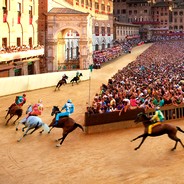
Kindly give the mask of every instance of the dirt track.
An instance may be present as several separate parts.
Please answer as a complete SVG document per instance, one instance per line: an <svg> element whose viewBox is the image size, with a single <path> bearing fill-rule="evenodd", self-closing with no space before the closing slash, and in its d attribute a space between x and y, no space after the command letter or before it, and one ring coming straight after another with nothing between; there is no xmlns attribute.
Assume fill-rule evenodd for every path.
<svg viewBox="0 0 184 184"><path fill-rule="evenodd" d="M140 150L134 151L134 148L140 143L140 139L132 143L129 141L143 132L143 127L115 131L98 134L93 134L87 135L83 133L78 128L68 136L60 149L55 147L56 143L54 140L61 137L62 129L55 129L48 135L39 135L38 131L33 134L26 137L19 144L17 140L22 134L21 130L15 132L15 126L10 122L6 127L4 119L7 107L13 102L15 95L10 96L0 97L0 136L1 140L0 143L1 147L0 152L0 184L161 184L184 184L183 170L184 164L184 149L179 144L175 152L169 151L175 144L166 135L161 137L153 138L148 138L142 146ZM44 122L49 124L52 118L50 114L52 106L55 105L62 106L69 97L75 105L75 112L72 116L77 122L83 125L84 121L84 113L86 109L86 103L92 100L95 93L99 91L101 83L106 83L109 78L120 68L125 66L150 45L143 45L133 49L132 53L124 56L98 70L93 70L91 78L91 83L88 81L82 82L78 85L71 86L70 84L61 87L60 91L54 92L54 87L34 91L26 92L27 96L27 102L24 108L24 113L29 104L34 104L40 97L43 101L44 107L44 111L41 117ZM183 121L175 123L184 129ZM184 134L178 133L178 135L184 142ZM89 84L91 85L90 91Z"/></svg>

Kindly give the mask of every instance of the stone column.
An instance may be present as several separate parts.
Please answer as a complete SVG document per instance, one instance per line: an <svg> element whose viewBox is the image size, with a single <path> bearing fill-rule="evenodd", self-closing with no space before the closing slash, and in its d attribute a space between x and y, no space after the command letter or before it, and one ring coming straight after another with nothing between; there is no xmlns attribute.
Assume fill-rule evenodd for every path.
<svg viewBox="0 0 184 184"><path fill-rule="evenodd" d="M34 62L34 68L35 74L39 74L40 73L39 60L38 60Z"/></svg>
<svg viewBox="0 0 184 184"><path fill-rule="evenodd" d="M12 77L10 76L15 76L14 68L11 68L9 71L9 76Z"/></svg>
<svg viewBox="0 0 184 184"><path fill-rule="evenodd" d="M93 63L92 59L91 55L92 57L91 47L92 49L91 44L91 43L86 40L80 40L79 43L79 50L80 54L79 61L80 69L88 69L89 67L89 65Z"/></svg>
<svg viewBox="0 0 184 184"><path fill-rule="evenodd" d="M28 63L26 62L24 62L22 67L23 73L23 75L28 75Z"/></svg>

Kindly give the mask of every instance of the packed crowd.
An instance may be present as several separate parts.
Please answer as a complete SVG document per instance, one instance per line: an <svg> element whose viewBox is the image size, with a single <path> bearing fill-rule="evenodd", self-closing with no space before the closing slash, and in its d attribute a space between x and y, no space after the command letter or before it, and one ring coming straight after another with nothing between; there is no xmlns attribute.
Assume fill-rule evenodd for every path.
<svg viewBox="0 0 184 184"><path fill-rule="evenodd" d="M181 40L174 41L170 40L171 41L159 42L155 43L135 60L122 69L117 72L112 78L108 80L108 84L103 84L100 88L100 92L95 95L90 111L92 113L100 113L116 111L125 112L129 109L142 108L146 110L158 106L173 105L177 106L184 103L184 42Z"/></svg>
<svg viewBox="0 0 184 184"><path fill-rule="evenodd" d="M9 53L19 52L23 51L32 50L41 49L44 47L41 45L39 45L32 47L24 45L20 46L12 46L8 47L2 46L4 47L0 48L0 54Z"/></svg>
<svg viewBox="0 0 184 184"><path fill-rule="evenodd" d="M114 43L113 47L105 49L105 50L98 51L94 51L93 56L93 58L94 68L99 69L101 66L101 64L118 57L123 54L126 53L131 53L131 51L132 47L136 46L140 42L140 38L136 38L132 39L126 40L119 42L121 41L114 41Z"/></svg>

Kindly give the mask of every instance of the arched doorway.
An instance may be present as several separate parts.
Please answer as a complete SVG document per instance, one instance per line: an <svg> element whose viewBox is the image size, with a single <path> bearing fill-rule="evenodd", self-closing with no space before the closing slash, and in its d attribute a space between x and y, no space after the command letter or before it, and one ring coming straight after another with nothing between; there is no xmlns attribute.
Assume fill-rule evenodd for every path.
<svg viewBox="0 0 184 184"><path fill-rule="evenodd" d="M51 71L56 71L66 69L88 69L89 65L93 63L92 56L92 23L91 14L87 13L80 12L72 9L66 8L54 8L46 14L48 26L47 25L46 39L45 54L47 65L48 71L53 72ZM77 63L71 63L75 61Z"/></svg>
<svg viewBox="0 0 184 184"><path fill-rule="evenodd" d="M57 42L57 56L58 66L58 70L65 70L78 69L80 68L79 57L80 56L79 47L80 36L78 32L76 30L68 28L63 30L58 33Z"/></svg>

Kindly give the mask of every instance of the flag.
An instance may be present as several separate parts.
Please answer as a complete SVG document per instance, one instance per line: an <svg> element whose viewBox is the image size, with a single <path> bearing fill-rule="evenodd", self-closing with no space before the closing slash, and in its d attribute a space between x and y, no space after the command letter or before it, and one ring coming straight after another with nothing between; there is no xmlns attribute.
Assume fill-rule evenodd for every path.
<svg viewBox="0 0 184 184"><path fill-rule="evenodd" d="M92 63L89 67L90 71L91 73L93 69L93 67Z"/></svg>

